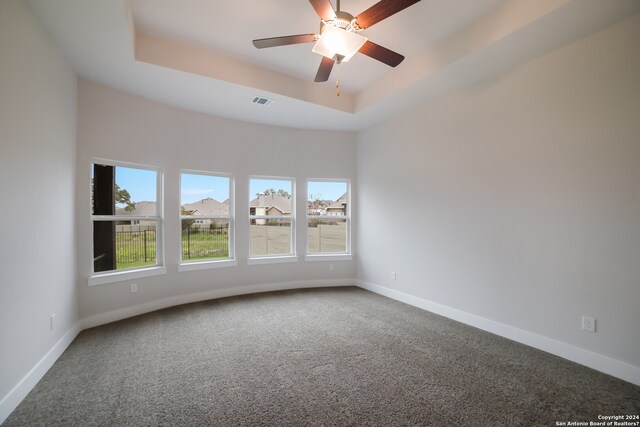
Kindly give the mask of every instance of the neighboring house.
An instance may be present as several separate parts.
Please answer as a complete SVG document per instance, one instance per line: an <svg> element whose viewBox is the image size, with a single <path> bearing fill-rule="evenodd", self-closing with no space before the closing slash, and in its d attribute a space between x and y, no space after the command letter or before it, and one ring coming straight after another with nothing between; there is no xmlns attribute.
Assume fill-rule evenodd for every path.
<svg viewBox="0 0 640 427"><path fill-rule="evenodd" d="M331 200L315 200L313 201L307 201L307 215L310 216L322 215L326 215L326 207L330 205L334 202Z"/></svg>
<svg viewBox="0 0 640 427"><path fill-rule="evenodd" d="M189 212L189 215L206 217L215 216L225 216L229 214L229 208L228 201L220 202L211 198L207 198L196 202L182 205L182 208ZM141 201L143 202L136 202L134 210L128 211L124 208L116 208L116 215L123 216L156 216L156 202ZM128 220L126 221L117 221L118 231L139 231L137 226L146 226L155 225L155 221L151 220ZM213 220L209 218L194 219L191 227L209 227ZM215 220L219 226L227 223L223 220Z"/></svg>
<svg viewBox="0 0 640 427"><path fill-rule="evenodd" d="M258 197L250 202L250 215L263 216L274 216L291 215L291 199L277 194L269 195L260 194ZM252 224L258 225L262 225L266 224L266 219L258 219L252 220Z"/></svg>
<svg viewBox="0 0 640 427"><path fill-rule="evenodd" d="M213 216L225 216L229 215L229 208L228 199L224 202L220 202L212 198L208 198L192 203L183 204L182 207L185 211L189 212L188 215L208 217ZM191 227L209 227L213 221L218 225L222 225L227 223L225 220L213 220L209 218L204 218L202 219L194 219Z"/></svg>
<svg viewBox="0 0 640 427"><path fill-rule="evenodd" d="M116 208L116 216L143 216L156 217L156 202L142 201L140 202L136 202L133 210L127 211L126 208ZM116 226L146 226L155 225L156 221L154 220L128 220L124 221L117 221ZM119 227L118 231L140 231L124 227Z"/></svg>
<svg viewBox="0 0 640 427"><path fill-rule="evenodd" d="M329 200L321 200L307 201L307 216L325 215L328 216L344 216L347 212L347 193L344 193L340 198L335 201Z"/></svg>
<svg viewBox="0 0 640 427"><path fill-rule="evenodd" d="M140 216L156 216L156 202L143 201L139 202L136 202L133 209L129 211L124 208L116 208L115 215Z"/></svg>
<svg viewBox="0 0 640 427"><path fill-rule="evenodd" d="M343 216L347 214L347 193L344 193L340 198L326 206L326 215L333 216Z"/></svg>

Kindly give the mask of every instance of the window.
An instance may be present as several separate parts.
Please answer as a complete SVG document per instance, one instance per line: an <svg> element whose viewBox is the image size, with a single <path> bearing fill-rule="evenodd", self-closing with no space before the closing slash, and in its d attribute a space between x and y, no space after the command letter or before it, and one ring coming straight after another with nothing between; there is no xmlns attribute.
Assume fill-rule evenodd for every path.
<svg viewBox="0 0 640 427"><path fill-rule="evenodd" d="M158 171L151 167L95 161L92 165L91 192L93 239L93 274L121 270L132 270L161 264L162 233L161 202L161 176Z"/></svg>
<svg viewBox="0 0 640 427"><path fill-rule="evenodd" d="M348 254L350 250L349 232L350 222L350 186L348 181L342 180L316 180L308 181L307 196L307 254Z"/></svg>
<svg viewBox="0 0 640 427"><path fill-rule="evenodd" d="M181 173L181 257L182 263L200 263L204 261L219 261L234 259L233 242L233 179L227 175L188 171Z"/></svg>
<svg viewBox="0 0 640 427"><path fill-rule="evenodd" d="M249 207L250 229L250 254L251 258L260 257L275 257L290 256L295 253L294 243L295 239L295 226L294 181L290 178L251 178L250 183Z"/></svg>

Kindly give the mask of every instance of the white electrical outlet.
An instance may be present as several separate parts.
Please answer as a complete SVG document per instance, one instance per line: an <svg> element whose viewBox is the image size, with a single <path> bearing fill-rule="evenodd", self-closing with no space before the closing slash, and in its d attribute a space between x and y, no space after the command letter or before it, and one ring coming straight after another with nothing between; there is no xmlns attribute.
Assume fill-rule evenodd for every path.
<svg viewBox="0 0 640 427"><path fill-rule="evenodd" d="M138 291L138 287L137 283L131 283L130 289L131 291L131 293L137 293Z"/></svg>
<svg viewBox="0 0 640 427"><path fill-rule="evenodd" d="M334 269L334 264L329 264L329 271L333 271Z"/></svg>
<svg viewBox="0 0 640 427"><path fill-rule="evenodd" d="M596 331L596 319L592 317L584 316L582 318L582 328L583 330L595 333Z"/></svg>
<svg viewBox="0 0 640 427"><path fill-rule="evenodd" d="M396 272L391 272L391 278L392 280L396 280Z"/></svg>
<svg viewBox="0 0 640 427"><path fill-rule="evenodd" d="M53 330L54 328L54 323L55 313L52 313L50 316L50 330Z"/></svg>

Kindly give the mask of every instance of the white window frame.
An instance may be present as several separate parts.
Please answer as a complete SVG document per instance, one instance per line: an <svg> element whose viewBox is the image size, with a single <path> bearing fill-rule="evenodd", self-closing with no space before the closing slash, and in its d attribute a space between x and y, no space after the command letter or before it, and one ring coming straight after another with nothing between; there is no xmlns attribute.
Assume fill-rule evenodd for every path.
<svg viewBox="0 0 640 427"><path fill-rule="evenodd" d="M111 160L99 158L92 158L90 165L90 177L93 172L93 165L97 164L152 171L156 173L156 216L130 215L94 215L90 207L90 218L91 230L90 234L91 260L91 273L88 278L88 285L92 286L166 274L164 255L164 250L163 193L164 175L159 167L128 162ZM135 220L151 220L156 222L156 264L147 266L101 272L94 272L93 248L94 230L93 222L98 221L133 221ZM90 201L92 196L91 184L89 182L89 189Z"/></svg>
<svg viewBox="0 0 640 427"><path fill-rule="evenodd" d="M179 251L178 258L180 261L178 267L178 271L188 271L201 270L225 267L232 267L237 266L237 262L235 254L235 180L234 175L227 173L184 169L179 170L179 193L180 209L182 206L182 174L210 176L213 177L220 177L229 179L229 216L219 215L204 216L198 215L182 215L181 208L179 212L179 220L180 226L178 231ZM228 235L228 253L229 257L225 259L212 259L189 261L182 260L182 219L204 220L202 219L224 220L228 221L229 226Z"/></svg>
<svg viewBox="0 0 640 427"><path fill-rule="evenodd" d="M248 265L257 264L282 263L291 262L297 262L298 258L296 254L296 181L294 177L268 176L260 175L250 175L248 182L248 192L251 193L251 180L274 180L289 181L291 184L291 216L277 215L252 215L249 213L248 225L251 226L252 220L257 220L261 219L270 220L277 220L282 219L290 221L291 235L290 247L292 251L288 254L266 255L251 255L251 233L250 229L248 234L249 244L248 243L249 252L247 263ZM249 194L248 196L249 211L251 207L250 203L255 195Z"/></svg>
<svg viewBox="0 0 640 427"><path fill-rule="evenodd" d="M309 252L308 246L309 244L307 237L307 246L305 249L305 261L347 261L352 260L351 243L351 221L352 197L351 193L352 191L351 180L343 178L309 178L306 182L307 186L306 188L305 207L308 200L309 194L309 182L328 182L345 183L347 188L347 208L346 215L324 214L326 215L308 215L308 210L305 208L305 215L306 219L305 230L308 234L308 225L310 220L346 220L346 252Z"/></svg>

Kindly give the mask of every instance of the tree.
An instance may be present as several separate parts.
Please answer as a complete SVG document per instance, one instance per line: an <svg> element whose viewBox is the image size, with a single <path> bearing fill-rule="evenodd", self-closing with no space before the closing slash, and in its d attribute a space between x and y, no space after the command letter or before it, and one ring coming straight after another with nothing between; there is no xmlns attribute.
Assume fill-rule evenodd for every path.
<svg viewBox="0 0 640 427"><path fill-rule="evenodd" d="M115 194L115 200L116 204L121 204L125 205L125 211L130 212L135 210L135 202L131 202L131 197L129 193L126 189L121 189L116 182L114 190Z"/></svg>
<svg viewBox="0 0 640 427"><path fill-rule="evenodd" d="M131 202L131 197L128 191L119 187L119 185L115 182L114 193L115 204L125 205L125 211L130 212L135 211L135 202ZM91 182L91 205L93 206L94 183L94 179L92 177Z"/></svg>
<svg viewBox="0 0 640 427"><path fill-rule="evenodd" d="M291 196L287 191L281 189L277 190L277 191L272 188L270 188L260 193L256 193L256 197L259 197L260 195L271 196L278 195L286 198L290 200Z"/></svg>
<svg viewBox="0 0 640 427"><path fill-rule="evenodd" d="M327 204L323 199L321 194L309 194L307 214L310 215L320 215L326 210Z"/></svg>
<svg viewBox="0 0 640 427"><path fill-rule="evenodd" d="M277 193L279 195L288 199L292 198L291 197L291 196L287 191L280 189L279 189Z"/></svg>
<svg viewBox="0 0 640 427"><path fill-rule="evenodd" d="M194 220L192 219L182 219L181 224L182 222L182 231L186 230L190 228L194 222ZM181 207L181 215L185 216L192 215L193 211L185 209L184 207Z"/></svg>
<svg viewBox="0 0 640 427"><path fill-rule="evenodd" d="M261 195L270 196L268 195L272 196L277 193L276 192L273 188L271 188L262 192L256 193L256 197L258 197Z"/></svg>

